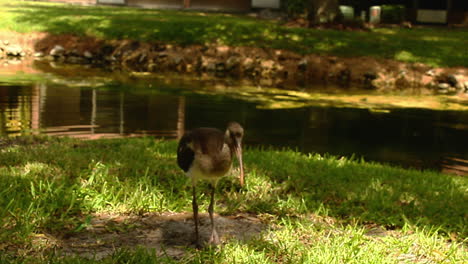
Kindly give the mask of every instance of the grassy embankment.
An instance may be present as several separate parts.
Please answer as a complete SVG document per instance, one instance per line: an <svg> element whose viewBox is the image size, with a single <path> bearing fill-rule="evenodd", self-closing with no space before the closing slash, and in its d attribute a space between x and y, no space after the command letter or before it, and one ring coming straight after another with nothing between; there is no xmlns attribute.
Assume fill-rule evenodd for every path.
<svg viewBox="0 0 468 264"><path fill-rule="evenodd" d="M237 182L231 177L224 178L218 186L216 211L225 216L247 213L263 222L267 227L251 239L245 241L229 240L223 246L214 248L208 247L198 251L186 249L187 254L176 260L142 248L116 248L114 253L100 262L72 256L61 258L60 246L56 252L46 243L39 243L43 238L73 236L87 231L91 219L104 212L114 215L173 212L191 212L191 194L189 184L175 163L176 141L156 141L151 138L120 139L88 141L60 138L22 138L12 141L0 141L0 263L7 263L202 263L463 263L468 257L466 246L467 195L468 179L431 172L420 172L342 158L300 154L291 150L247 149L245 155L247 186L242 190L238 190ZM136 227L130 220L118 228L117 237ZM208 203L206 188L201 200L205 211Z"/></svg>
<svg viewBox="0 0 468 264"><path fill-rule="evenodd" d="M314 53L341 56L369 56L379 58L394 59L407 62L419 62L436 66L461 66L468 67L468 54L466 50L468 43L468 29L426 28L403 29L399 28L382 28L366 32L357 32L295 28L288 28L275 21L258 20L242 15L232 15L212 13L174 11L166 10L147 10L131 8L105 6L87 7L45 3L0 0L0 29L27 33L32 32L49 32L55 34L73 34L90 36L106 39L130 39L142 41L158 41L177 44L198 44L215 43L234 46L250 46L290 50L302 54Z"/></svg>

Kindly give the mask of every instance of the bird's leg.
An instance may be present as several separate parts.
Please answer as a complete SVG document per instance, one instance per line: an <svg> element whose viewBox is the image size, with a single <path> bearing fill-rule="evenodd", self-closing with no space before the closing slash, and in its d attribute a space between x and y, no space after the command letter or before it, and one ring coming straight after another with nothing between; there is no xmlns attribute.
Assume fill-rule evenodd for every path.
<svg viewBox="0 0 468 264"><path fill-rule="evenodd" d="M194 184L193 189L193 196L192 203L193 213L193 217L195 228L195 243L197 248L201 248L201 245L199 240L198 219L198 206L196 196L196 188Z"/></svg>
<svg viewBox="0 0 468 264"><path fill-rule="evenodd" d="M214 204L215 186L214 184L210 184L211 188L211 197L210 204L208 209L211 222L211 236L209 242L210 243L216 245L220 243L219 237L216 231L213 214L214 210Z"/></svg>

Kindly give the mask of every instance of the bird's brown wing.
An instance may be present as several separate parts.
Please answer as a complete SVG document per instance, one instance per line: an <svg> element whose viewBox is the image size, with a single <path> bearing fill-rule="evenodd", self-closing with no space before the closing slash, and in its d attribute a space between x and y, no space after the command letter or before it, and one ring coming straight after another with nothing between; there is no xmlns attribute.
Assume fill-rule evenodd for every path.
<svg viewBox="0 0 468 264"><path fill-rule="evenodd" d="M179 167L186 172L188 171L194 159L195 154L194 152L189 146L192 140L191 135L190 133L186 133L181 139L178 146L177 151L177 162Z"/></svg>
<svg viewBox="0 0 468 264"><path fill-rule="evenodd" d="M212 128L197 128L191 132L191 136L194 148L195 151L199 151L203 154L214 157L218 155L222 150L224 143L224 133L218 129Z"/></svg>

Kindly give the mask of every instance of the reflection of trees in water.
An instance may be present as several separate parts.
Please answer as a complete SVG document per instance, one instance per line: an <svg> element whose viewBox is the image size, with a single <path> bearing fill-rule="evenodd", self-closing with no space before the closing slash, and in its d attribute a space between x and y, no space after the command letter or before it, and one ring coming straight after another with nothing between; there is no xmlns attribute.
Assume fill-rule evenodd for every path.
<svg viewBox="0 0 468 264"><path fill-rule="evenodd" d="M304 119L307 119L302 128L302 133L298 143L301 151L308 152L330 153L334 155L354 156L358 158L363 156L365 160L383 162L401 166L419 169L432 169L455 174L468 175L468 154L466 150L467 139L466 134L468 127L461 124L468 124L468 115L455 111L433 111L421 109L406 109L394 110L386 114L373 113L365 109L328 108L314 107L309 109Z"/></svg>
<svg viewBox="0 0 468 264"><path fill-rule="evenodd" d="M185 97L183 96L179 96L178 99L178 108L177 131L177 138L180 139L183 135L185 131Z"/></svg>
<svg viewBox="0 0 468 264"><path fill-rule="evenodd" d="M30 87L6 86L0 86L0 136L15 136L23 134L30 133L32 129L37 129L38 121L38 102L41 85L34 85Z"/></svg>
<svg viewBox="0 0 468 264"><path fill-rule="evenodd" d="M440 168L441 167L441 172L447 173L461 175L468 175L468 158L462 158L450 156L452 154L448 154L448 156L445 156L441 162Z"/></svg>
<svg viewBox="0 0 468 264"><path fill-rule="evenodd" d="M120 137L143 135L153 135L174 138L183 133L185 125L185 100L183 96L178 97L155 94L148 95L93 89L84 89L77 87L71 87L41 84L30 86L12 86L0 87L0 136L10 136L41 132L49 135L60 136L67 136L83 138Z"/></svg>

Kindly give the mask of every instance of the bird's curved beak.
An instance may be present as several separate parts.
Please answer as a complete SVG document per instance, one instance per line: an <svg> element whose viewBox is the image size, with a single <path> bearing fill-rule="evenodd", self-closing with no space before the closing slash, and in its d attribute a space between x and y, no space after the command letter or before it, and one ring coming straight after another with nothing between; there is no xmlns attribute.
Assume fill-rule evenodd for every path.
<svg viewBox="0 0 468 264"><path fill-rule="evenodd" d="M239 164L240 170L240 185L243 186L244 186L244 172L243 165L242 154L242 150L241 143L239 142L237 143L236 152L235 150Z"/></svg>

